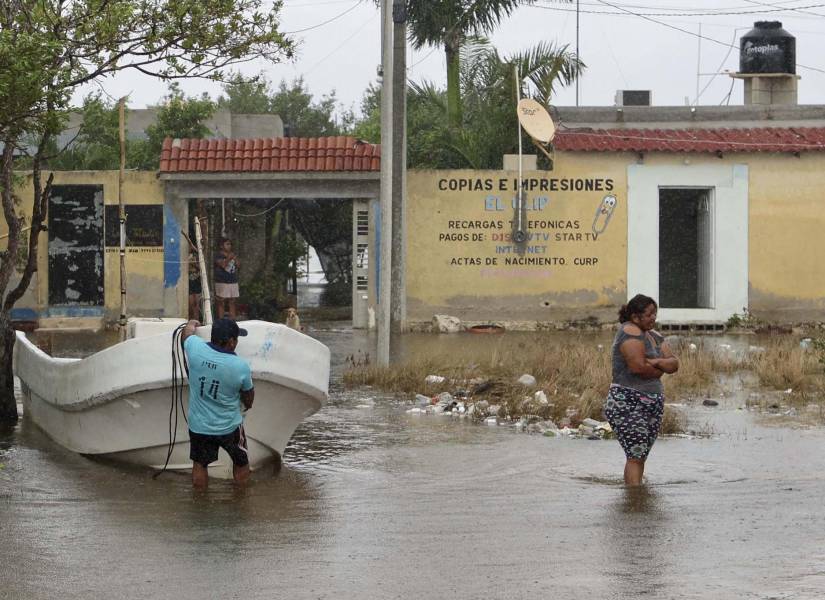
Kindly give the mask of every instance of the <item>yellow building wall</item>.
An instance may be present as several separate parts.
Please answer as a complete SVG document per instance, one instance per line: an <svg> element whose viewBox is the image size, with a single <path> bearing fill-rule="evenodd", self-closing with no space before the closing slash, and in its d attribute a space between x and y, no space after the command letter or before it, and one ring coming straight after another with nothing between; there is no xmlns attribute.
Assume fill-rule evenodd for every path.
<svg viewBox="0 0 825 600"><path fill-rule="evenodd" d="M765 320L787 322L825 320L825 263L820 258L825 255L825 175L825 153L811 152L798 156L788 153L729 153L720 158L705 154L649 154L644 157L645 165L718 164L746 164L748 168L748 216L748 244L748 311ZM717 277L724 277L725 273L717 273Z"/></svg>
<svg viewBox="0 0 825 600"><path fill-rule="evenodd" d="M412 322L430 320L434 314L446 313L470 322L547 321L606 317L625 296L627 212L626 207L626 157L602 157L569 155L558 157L555 170L525 172L528 241L523 254L518 254L511 238L518 173L505 171L411 171L408 178L406 283L408 319ZM600 210L607 195L615 197L616 207Z"/></svg>
<svg viewBox="0 0 825 600"><path fill-rule="evenodd" d="M161 315L163 308L164 263L164 249L162 245L153 247L127 246L126 260L127 282L127 307L129 315ZM164 205L164 188L154 172L132 172L126 172L123 191L124 203L128 205ZM104 205L118 205L118 171L67 171L54 173L54 185L102 185ZM43 315L48 306L48 232L42 232L39 241L38 270L26 295L18 304L16 308L32 308ZM107 316L112 318L120 313L120 264L118 247L106 246L104 252L104 308ZM21 174L21 183L15 191L21 201L21 209L29 219L34 191L31 174ZM6 222L1 222L0 235L6 234ZM44 182L50 173L46 172L42 175Z"/></svg>
<svg viewBox="0 0 825 600"><path fill-rule="evenodd" d="M550 259L550 264L532 265L506 264L514 255L508 240L517 173L501 171L411 171L408 178L407 303L409 321L413 323L431 320L433 314L448 313L470 322L543 321L581 320L593 316L605 321L614 320L616 308L626 300L627 248L627 166L642 161L647 165L748 164L748 246L749 311L762 319L785 322L825 320L825 180L825 154L741 153L717 156L691 154L568 153L559 153L553 171L525 172L525 179L539 181L538 188L528 192L529 231L535 236L527 246L536 248L524 257ZM598 207L608 192L616 196L617 204L606 231L594 239L592 225ZM609 181L613 189L586 191L559 189L562 181Z"/></svg>
<svg viewBox="0 0 825 600"><path fill-rule="evenodd" d="M750 166L749 189L749 239L750 251L749 274L749 299L751 312L770 320L825 320L825 186L825 153L810 153L796 157L790 154L772 155L750 155L748 162Z"/></svg>

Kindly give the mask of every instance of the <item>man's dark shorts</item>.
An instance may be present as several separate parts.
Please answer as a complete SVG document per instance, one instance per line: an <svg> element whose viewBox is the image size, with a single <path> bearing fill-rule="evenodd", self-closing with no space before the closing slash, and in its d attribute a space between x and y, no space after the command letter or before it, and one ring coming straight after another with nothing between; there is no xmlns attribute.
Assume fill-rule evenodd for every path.
<svg viewBox="0 0 825 600"><path fill-rule="evenodd" d="M244 466L249 464L246 446L246 440L242 433L242 428L238 427L235 431L224 435L214 435L200 434L189 430L190 444L190 459L194 462L206 467L211 463L217 460L219 448L223 448L229 455L236 466Z"/></svg>

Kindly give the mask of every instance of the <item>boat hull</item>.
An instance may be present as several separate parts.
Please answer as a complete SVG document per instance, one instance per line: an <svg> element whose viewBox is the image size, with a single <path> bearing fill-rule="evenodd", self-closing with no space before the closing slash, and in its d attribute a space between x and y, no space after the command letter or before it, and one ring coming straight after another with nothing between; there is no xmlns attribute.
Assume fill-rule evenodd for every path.
<svg viewBox="0 0 825 600"><path fill-rule="evenodd" d="M20 332L15 350L15 372L20 377L25 417L37 425L59 444L77 453L159 469L168 461L169 470L190 471L188 428L185 419L188 402L188 389L185 384L177 402L173 392L171 359L172 331L129 340L81 360L52 358L42 352ZM260 470L273 463L279 463L290 437L301 421L321 408L326 400L329 371L329 351L323 344L283 326L257 321L242 324L251 333L239 343L237 353L251 364L255 389L255 403L244 419L252 470ZM210 464L210 476L231 477L232 465L228 455L221 449L217 462ZM208 328L200 328L197 334L208 337Z"/></svg>

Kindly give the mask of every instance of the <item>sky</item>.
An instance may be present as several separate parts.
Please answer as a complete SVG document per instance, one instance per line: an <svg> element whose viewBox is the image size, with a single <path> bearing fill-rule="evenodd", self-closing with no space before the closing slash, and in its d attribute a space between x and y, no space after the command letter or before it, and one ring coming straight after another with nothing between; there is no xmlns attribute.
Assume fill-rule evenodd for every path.
<svg viewBox="0 0 825 600"><path fill-rule="evenodd" d="M738 69L738 40L759 20L779 20L797 40L797 62L799 66L799 104L825 104L825 55L820 48L825 39L825 1L807 0L580 0L580 55L588 67L580 82L580 104L587 106L612 106L617 89L651 89L654 106L694 104L699 91L698 105L743 104L743 83L719 72ZM295 60L275 65L261 63L245 65L242 72L250 75L262 72L274 83L302 76L312 92L319 97L334 90L343 108L358 110L366 85L376 80L376 70L380 62L380 14L371 0L284 0L280 29L291 34L300 43ZM576 48L576 0L538 0L535 6L521 6L489 36L503 56L529 48L543 40ZM130 93L130 106L137 108L156 103L165 92L165 84L131 72L103 81L102 88L114 98ZM414 81L428 80L445 86L446 73L443 49L427 48L418 51L408 50L408 78ZM187 93L221 95L220 83L204 81L186 81L182 86ZM574 86L559 90L553 104L561 106L576 105Z"/></svg>

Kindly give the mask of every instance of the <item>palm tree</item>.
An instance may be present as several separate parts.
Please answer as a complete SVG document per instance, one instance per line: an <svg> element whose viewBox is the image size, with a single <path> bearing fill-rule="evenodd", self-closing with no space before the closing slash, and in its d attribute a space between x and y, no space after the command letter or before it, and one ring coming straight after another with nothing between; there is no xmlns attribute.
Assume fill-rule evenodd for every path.
<svg viewBox="0 0 825 600"><path fill-rule="evenodd" d="M500 168L502 154L518 152L516 132L518 125L515 107L515 95L516 65L521 77L520 85L522 97L531 97L548 107L558 86L571 84L581 73L585 66L568 47L542 42L522 52L502 57L487 39L468 37L462 50L460 80L460 86L464 91L464 106L470 126L458 128L452 127L447 118L449 100L443 92L427 82L410 85L410 106L415 107L422 104L432 107L429 119L419 124L428 123L426 131L416 132L416 138L425 137L420 153L411 151L410 158L428 161L418 166L483 169ZM532 144L528 141L526 146L529 153Z"/></svg>
<svg viewBox="0 0 825 600"><path fill-rule="evenodd" d="M455 127L461 126L462 114L460 79L460 57L462 45L469 36L477 36L490 33L501 21L504 17L509 16L520 4L531 4L536 0L407 0L407 11L409 36L415 49L420 49L425 46L444 46L447 68L447 100L449 123Z"/></svg>

